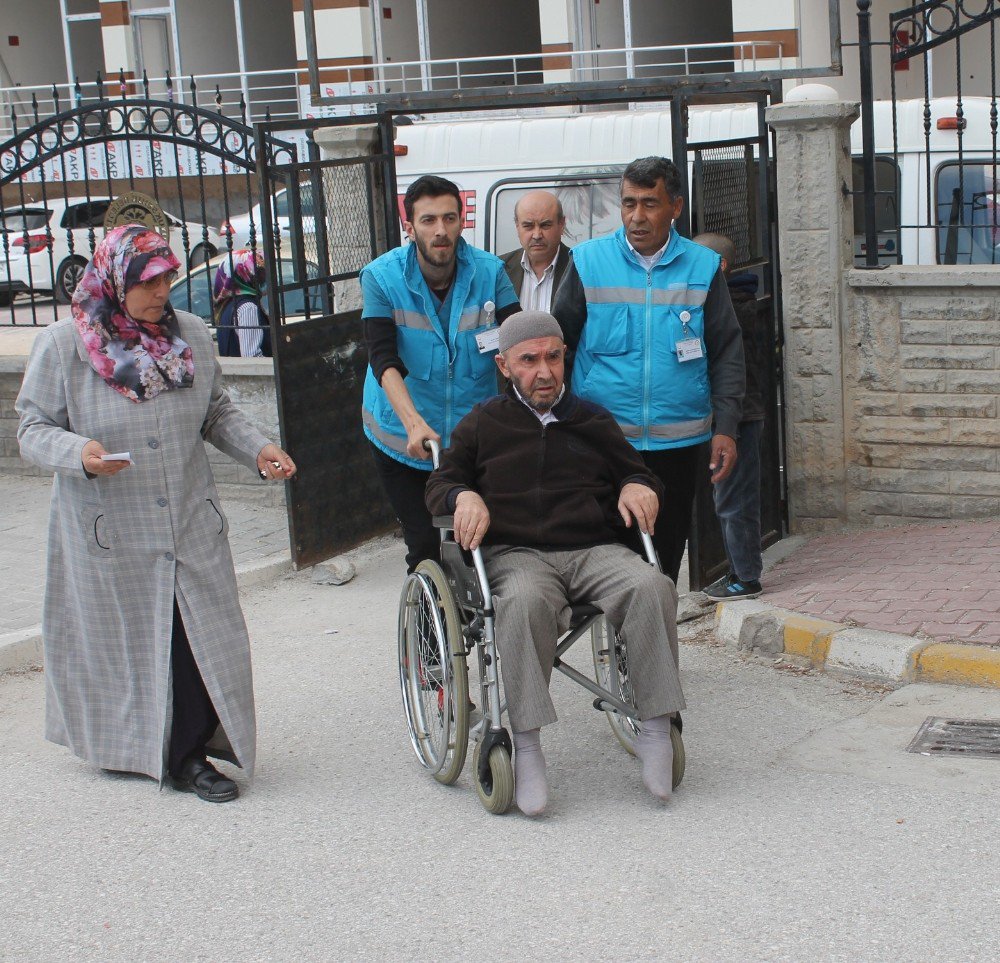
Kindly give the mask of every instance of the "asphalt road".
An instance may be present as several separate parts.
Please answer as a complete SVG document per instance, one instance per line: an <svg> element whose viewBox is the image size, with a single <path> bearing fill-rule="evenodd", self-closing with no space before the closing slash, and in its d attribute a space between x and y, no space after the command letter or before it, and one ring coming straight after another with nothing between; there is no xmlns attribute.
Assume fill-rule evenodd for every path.
<svg viewBox="0 0 1000 963"><path fill-rule="evenodd" d="M440 787L416 766L403 726L394 661L395 607L403 569L398 542L358 558L359 576L346 587L317 586L299 574L249 594L244 604L254 643L260 739L259 775L237 802L216 807L137 778L105 776L41 739L43 677L34 672L0 678L0 757L6 762L0 835L0 959L13 961L552 960L843 961L993 961L1000 927L1000 854L996 845L998 761L930 759L901 752L924 715L1000 718L1000 693L914 686L895 692L741 656L718 645L706 623L689 630L682 657L689 708L685 714L688 775L671 803L661 807L643 792L637 764L621 750L588 698L560 677L552 685L561 722L543 733L550 772L551 810L540 820L484 813L465 774L455 788Z"/></svg>

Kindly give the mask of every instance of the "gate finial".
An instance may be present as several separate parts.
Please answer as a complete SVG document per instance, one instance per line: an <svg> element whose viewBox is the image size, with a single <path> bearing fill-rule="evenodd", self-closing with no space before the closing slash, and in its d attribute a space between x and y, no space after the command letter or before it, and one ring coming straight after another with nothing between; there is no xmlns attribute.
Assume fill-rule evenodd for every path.
<svg viewBox="0 0 1000 963"><path fill-rule="evenodd" d="M54 107L54 114L60 114L59 103L59 96L58 89L57 85L53 83L52 88L52 95Z"/></svg>
<svg viewBox="0 0 1000 963"><path fill-rule="evenodd" d="M38 103L36 93L32 92L31 103L32 107L33 122L38 125L39 119Z"/></svg>
<svg viewBox="0 0 1000 963"><path fill-rule="evenodd" d="M97 100L104 100L103 86L104 82L100 71L98 71L96 79L97 93Z"/></svg>
<svg viewBox="0 0 1000 963"><path fill-rule="evenodd" d="M150 99L150 95L149 82L147 72L144 67L142 77L143 95L146 100Z"/></svg>
<svg viewBox="0 0 1000 963"><path fill-rule="evenodd" d="M166 71L165 82L168 102L173 103L174 99L173 81L171 77L169 69Z"/></svg>
<svg viewBox="0 0 1000 963"><path fill-rule="evenodd" d="M78 76L75 76L74 91L75 106L79 107L82 103L82 88Z"/></svg>
<svg viewBox="0 0 1000 963"><path fill-rule="evenodd" d="M123 99L126 99L127 95L127 86L124 68L120 68L119 77L119 85L121 94Z"/></svg>

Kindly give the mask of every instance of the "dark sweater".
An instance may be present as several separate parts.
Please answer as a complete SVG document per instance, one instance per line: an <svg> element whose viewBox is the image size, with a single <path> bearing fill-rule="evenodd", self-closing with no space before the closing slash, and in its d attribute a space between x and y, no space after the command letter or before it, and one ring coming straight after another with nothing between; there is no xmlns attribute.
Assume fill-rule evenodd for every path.
<svg viewBox="0 0 1000 963"><path fill-rule="evenodd" d="M484 499L492 520L484 544L509 544L554 549L580 548L621 541L626 529L617 508L621 488L633 481L651 487L662 501L662 486L623 435L610 413L600 406L577 398L568 391L552 411L558 420L545 426L511 390L477 405L459 422L452 434L450 447L442 452L440 467L432 472L425 491L426 504L433 515L453 515L458 494L473 489Z"/></svg>

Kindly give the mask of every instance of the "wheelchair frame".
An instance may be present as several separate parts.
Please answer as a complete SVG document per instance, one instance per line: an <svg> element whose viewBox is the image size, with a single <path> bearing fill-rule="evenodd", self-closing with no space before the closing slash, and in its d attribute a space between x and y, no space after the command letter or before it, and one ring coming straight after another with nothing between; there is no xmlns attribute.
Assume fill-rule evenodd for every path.
<svg viewBox="0 0 1000 963"><path fill-rule="evenodd" d="M441 564L425 560L406 579L400 601L398 636L400 683L411 743L419 761L440 783L455 783L464 765L469 736L474 740L473 777L480 800L487 810L500 815L508 809L513 797L512 744L502 720L507 701L502 698L492 596L481 550L465 551L454 539L452 516L433 518L441 532ZM613 732L626 750L633 755L639 715L628 697L627 645L597 607L573 604L570 628L559 640L552 666L595 696L593 707L606 713ZM562 656L589 632L596 674L600 680L603 667L618 692L610 691L563 661ZM475 647L478 661L482 718L469 726L467 658ZM674 753L674 787L682 780L685 762L680 715L670 727ZM660 570L650 535L643 532L642 539L647 561ZM433 731L423 702L437 700L438 732ZM437 645L420 645L424 628L431 630ZM428 442L436 468L440 457L437 443ZM425 701L423 693L434 691L435 697ZM598 633L606 640L606 648L600 648ZM434 658L420 658L421 648Z"/></svg>

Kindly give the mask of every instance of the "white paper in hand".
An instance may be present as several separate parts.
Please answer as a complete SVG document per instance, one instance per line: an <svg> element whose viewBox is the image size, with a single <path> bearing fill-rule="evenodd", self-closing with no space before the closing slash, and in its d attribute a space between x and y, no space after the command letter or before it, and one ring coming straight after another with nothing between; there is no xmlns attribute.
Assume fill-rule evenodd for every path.
<svg viewBox="0 0 1000 963"><path fill-rule="evenodd" d="M101 456L101 460L106 462L113 461L125 461L131 464L133 463L131 457L130 452L126 451L127 452L111 453L106 453Z"/></svg>

